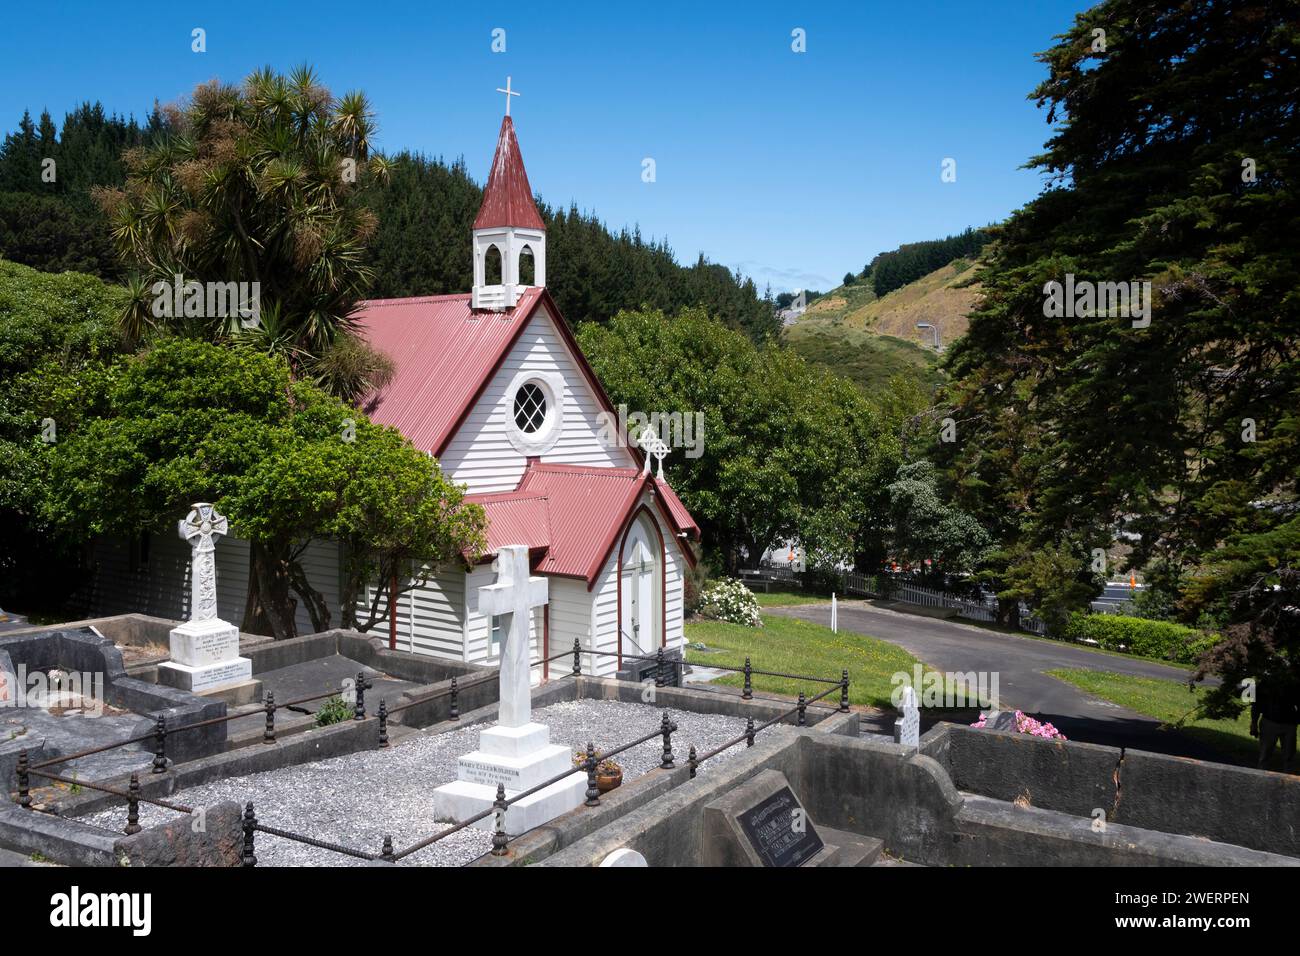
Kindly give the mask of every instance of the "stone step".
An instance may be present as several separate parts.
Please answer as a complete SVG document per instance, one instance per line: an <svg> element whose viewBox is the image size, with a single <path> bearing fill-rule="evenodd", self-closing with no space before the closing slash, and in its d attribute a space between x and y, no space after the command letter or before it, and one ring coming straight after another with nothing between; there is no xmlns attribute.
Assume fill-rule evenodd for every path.
<svg viewBox="0 0 1300 956"><path fill-rule="evenodd" d="M0 867L20 867L53 866L58 865L45 861L32 860L31 855L0 848Z"/></svg>
<svg viewBox="0 0 1300 956"><path fill-rule="evenodd" d="M880 839L817 825L817 831L826 846L805 865L810 866L845 867L862 867L874 865L875 861L880 857L883 849L883 843Z"/></svg>
<svg viewBox="0 0 1300 956"><path fill-rule="evenodd" d="M925 864L916 863L882 853L875 861L869 864L874 867L923 867Z"/></svg>

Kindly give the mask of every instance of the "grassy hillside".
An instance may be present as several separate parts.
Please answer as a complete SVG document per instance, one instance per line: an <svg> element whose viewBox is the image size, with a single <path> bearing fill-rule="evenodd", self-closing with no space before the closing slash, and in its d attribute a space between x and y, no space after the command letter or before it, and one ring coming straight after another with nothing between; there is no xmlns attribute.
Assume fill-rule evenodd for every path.
<svg viewBox="0 0 1300 956"><path fill-rule="evenodd" d="M941 381L931 331L916 329L917 322L927 322L939 327L941 342L945 347L967 331L967 313L973 308L979 293L972 262L959 259L878 299L868 281L838 287L815 300L798 323L783 330L785 341L808 360L837 371L859 383L872 395L884 390L894 375L911 374L927 388Z"/></svg>
<svg viewBox="0 0 1300 956"><path fill-rule="evenodd" d="M828 323L905 339L932 349L932 334L915 328L918 322L929 322L939 327L941 343L948 344L964 334L967 326L966 314L973 308L979 292L971 262L967 260L955 261L880 298L876 297L865 282L835 289L813 302L800 323Z"/></svg>
<svg viewBox="0 0 1300 956"><path fill-rule="evenodd" d="M895 375L912 375L928 389L939 382L940 374L934 366L934 353L897 337L882 335L832 322L802 322L785 330L785 340L788 345L809 361L830 369L855 381L873 396L886 389Z"/></svg>
<svg viewBox="0 0 1300 956"><path fill-rule="evenodd" d="M832 321L843 319L847 315L858 311L877 300L870 282L859 279L853 285L842 285L820 296L810 304L800 322L807 322L815 320Z"/></svg>

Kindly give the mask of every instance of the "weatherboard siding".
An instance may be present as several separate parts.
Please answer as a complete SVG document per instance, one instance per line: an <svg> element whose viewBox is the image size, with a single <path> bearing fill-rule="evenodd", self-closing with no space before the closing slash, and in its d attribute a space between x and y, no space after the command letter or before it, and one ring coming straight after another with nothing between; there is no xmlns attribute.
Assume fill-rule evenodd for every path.
<svg viewBox="0 0 1300 956"><path fill-rule="evenodd" d="M608 467L630 467L636 463L626 448L609 448L600 438L599 414L602 408L556 328L554 318L539 308L440 457L443 469L457 481L465 484L470 494L512 490L520 483L526 466L526 456L510 444L509 431L513 426L513 394L508 394L511 381L522 371L557 374L564 380L561 432L553 447L540 456L542 461Z"/></svg>
<svg viewBox="0 0 1300 956"><path fill-rule="evenodd" d="M594 633L593 618L593 596L582 579L551 576L549 580L549 603L550 651L552 655L571 650L575 639L579 640L584 649L590 647L590 634ZM551 663L550 672L552 676L571 672L572 664L571 657ZM582 656L581 666L584 673L589 673L590 657Z"/></svg>
<svg viewBox="0 0 1300 956"><path fill-rule="evenodd" d="M464 574L457 569L432 573L424 584L399 595L396 616L396 644L398 650L456 660L464 660ZM372 582L366 589L364 600L359 602L358 614L362 621L366 619L378 585ZM369 633L385 639L389 633L389 626L386 620L375 625ZM387 596L380 596L379 612L383 613L386 607Z"/></svg>
<svg viewBox="0 0 1300 956"><path fill-rule="evenodd" d="M138 547L121 538L100 538L93 543L86 587L73 602L86 617L128 613L140 613L181 621L189 617L191 547L177 536L151 534L149 540L147 561L141 560ZM218 540L215 552L218 616L237 625L242 623L247 595L249 567L249 542L234 536ZM331 610L331 626L338 626L340 590L338 543L324 539L311 542L299 559L310 584L322 594ZM295 619L299 635L313 632L310 616L300 600Z"/></svg>
<svg viewBox="0 0 1300 956"><path fill-rule="evenodd" d="M595 624L596 650L617 653L619 629L618 612L619 607L618 598L617 547L608 556L592 589L593 599L593 619ZM584 673L593 673L597 676L613 677L617 669L617 657L606 654L598 656L593 670L589 664L584 666Z"/></svg>
<svg viewBox="0 0 1300 956"><path fill-rule="evenodd" d="M685 559L681 549L681 542L674 535L671 529L665 529L656 514L656 522L659 523L665 539L666 563L665 588L665 619L666 647L670 649L684 647L684 583Z"/></svg>
<svg viewBox="0 0 1300 956"><path fill-rule="evenodd" d="M478 588L496 583L496 575L489 565L482 565L463 575L466 595L465 660L471 663L494 665L500 662L490 655L488 646L489 618L479 613ZM530 660L535 663L540 662L543 656L541 652L543 633L541 608L536 608L531 616L529 629L531 650ZM534 683L540 680L541 667L533 669L532 679Z"/></svg>
<svg viewBox="0 0 1300 956"><path fill-rule="evenodd" d="M190 548L178 538L152 535L147 563L133 562L130 545L122 539L101 539L94 544L87 586L78 596L77 607L87 617L126 613L142 613L180 621L188 618ZM458 569L434 573L424 585L399 596L397 618L397 649L454 660L488 664L487 618L477 613L477 588L495 582L494 574L486 564L466 574ZM618 590L615 547L590 590L582 579L550 576L549 634L551 655L569 650L577 637L587 649L594 633L596 649L616 653L618 649ZM225 621L242 622L247 586L249 546L245 540L227 536L217 545L218 613ZM340 626L339 548L332 540L313 541L300 559L310 581L329 601L332 626ZM667 560L665 619L668 648L683 646L683 583L685 564L679 542L666 530ZM583 658L582 671L611 677L616 669L615 657ZM532 659L538 663L543 656L541 611L536 610L531 625ZM313 632L307 610L300 606L295 617L299 634ZM373 582L359 602L358 616L366 619L375 587ZM569 672L570 660L552 662L551 676ZM388 637L388 622L381 622L369 631L371 636Z"/></svg>

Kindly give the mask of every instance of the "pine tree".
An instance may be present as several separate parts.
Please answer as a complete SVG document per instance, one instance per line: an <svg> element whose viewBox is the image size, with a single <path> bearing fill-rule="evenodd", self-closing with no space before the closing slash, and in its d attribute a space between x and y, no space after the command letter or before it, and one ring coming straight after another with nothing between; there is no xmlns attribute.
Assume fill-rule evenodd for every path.
<svg viewBox="0 0 1300 956"><path fill-rule="evenodd" d="M998 228L982 275L983 301L948 359L957 442L935 444L966 506L990 523L1002 543L994 567L1011 580L1031 577L1015 572L1067 551L1074 562L1056 584L1063 593L1092 577L1093 549L1108 549L1122 529L1131 548L1130 567L1157 566L1183 591L1183 614L1209 613L1233 620L1232 590L1276 579L1289 557L1257 546L1295 514L1300 456L1293 438L1300 399L1300 240L1293 226L1300 216L1300 124L1293 93L1300 88L1293 23L1275 1L1249 0L1209 4L1108 0L1078 16L1072 29L1041 56L1050 76L1033 94L1055 126L1044 153L1030 162L1051 176L1053 186ZM1095 282L1151 282L1154 299L1149 321L1116 310L1046 308L1045 285L1068 277ZM1215 573L1221 551L1239 547L1243 557L1230 574ZM1096 30L1105 30L1105 50L1095 47Z"/></svg>

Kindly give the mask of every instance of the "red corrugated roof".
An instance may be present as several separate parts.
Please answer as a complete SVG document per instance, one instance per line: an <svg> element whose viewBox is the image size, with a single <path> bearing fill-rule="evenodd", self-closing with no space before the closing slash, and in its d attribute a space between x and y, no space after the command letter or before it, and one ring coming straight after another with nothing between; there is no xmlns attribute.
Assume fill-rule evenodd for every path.
<svg viewBox="0 0 1300 956"><path fill-rule="evenodd" d="M664 479L656 479L655 483L660 492L674 523L679 531L688 531L698 538L700 530L687 509L675 492Z"/></svg>
<svg viewBox="0 0 1300 956"><path fill-rule="evenodd" d="M545 495L531 495L509 492L503 493L468 496L468 500L481 504L484 508L488 522L487 533L487 554L494 555L502 546L523 544L532 549L545 549L551 545L551 526L549 518L548 500Z"/></svg>
<svg viewBox="0 0 1300 956"><path fill-rule="evenodd" d="M525 473L518 490L519 494L543 494L547 496L554 525L551 546L537 568L538 572L580 577L591 583L598 574L615 536L644 489L644 482L639 469L577 466L538 463L531 466Z"/></svg>
<svg viewBox="0 0 1300 956"><path fill-rule="evenodd" d="M474 229L510 226L543 230L545 227L534 202L532 192L519 148L511 118L507 115L503 119L498 141L481 206L473 225Z"/></svg>
<svg viewBox="0 0 1300 956"><path fill-rule="evenodd" d="M507 544L525 544L532 549L547 548L536 568L536 572L581 578L592 585L647 487L659 490L660 513L673 533L684 532L698 536L698 529L667 483L644 475L640 469L567 465L532 462L515 492L469 495L464 500L483 504L489 520L487 558ZM689 549L682 549L689 561L695 560ZM539 499L545 502L544 510L538 504Z"/></svg>
<svg viewBox="0 0 1300 956"><path fill-rule="evenodd" d="M502 312L474 312L469 294L363 301L357 316L360 329L371 345L388 355L395 363L395 373L388 385L363 403L363 409L373 422L395 427L418 448L438 455L493 374L543 298L545 291L532 287L522 294L513 310Z"/></svg>

